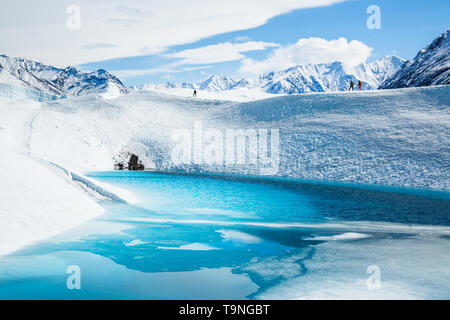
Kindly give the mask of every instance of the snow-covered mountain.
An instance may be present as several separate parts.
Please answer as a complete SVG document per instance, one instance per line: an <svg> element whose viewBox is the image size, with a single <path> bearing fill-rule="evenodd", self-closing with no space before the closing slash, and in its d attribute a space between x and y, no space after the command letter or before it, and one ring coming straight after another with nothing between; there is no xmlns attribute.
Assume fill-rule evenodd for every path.
<svg viewBox="0 0 450 320"><path fill-rule="evenodd" d="M221 73L210 76L208 79L207 79L202 82L197 84L193 83L183 83L179 84L174 82L157 83L153 83L142 85L137 86L134 88L140 90L163 91L173 89L192 89L203 90L211 92L220 92L230 90L238 87L240 83L246 81L245 79L238 82L232 79ZM244 85L240 87L247 87L247 85Z"/></svg>
<svg viewBox="0 0 450 320"><path fill-rule="evenodd" d="M355 67L347 65L341 62L328 63L324 64L310 64L297 66L281 71L268 73L260 76L255 79L243 79L236 81L223 74L215 74L199 84L188 84L184 83L180 85L172 82L161 84L151 84L138 87L138 89L155 90L166 90L184 88L204 90L211 92L220 92L234 90L252 90L272 94L294 94L316 92L326 92L345 91L348 89L350 81L354 80L355 84L359 80L363 81L365 90L370 90L377 89L382 82L396 73L400 68L404 62L404 60L395 56L387 56L383 58L370 63L361 64Z"/></svg>
<svg viewBox="0 0 450 320"><path fill-rule="evenodd" d="M56 96L80 96L92 94L101 94L109 96L115 96L121 94L128 93L129 89L123 85L119 79L106 71L101 69L93 72L83 72L73 67L69 67L61 69L50 66L31 60L9 57L4 55L0 55L0 83L5 83L13 85L18 85L33 89L48 94Z"/></svg>
<svg viewBox="0 0 450 320"><path fill-rule="evenodd" d="M215 74L203 82L198 85L199 90L217 91L221 91L230 90L234 86L236 82L225 75L223 74Z"/></svg>
<svg viewBox="0 0 450 320"><path fill-rule="evenodd" d="M341 62L328 63L324 64L310 64L297 66L284 71L270 73L260 77L259 82L265 92L277 94L293 94L315 92L327 92L344 91L348 90L350 81L354 81L356 84L359 79L364 83L364 89L369 90L373 90L378 88L382 81L396 72L405 61L395 56L387 56L380 60L375 61L371 63L361 64L355 67L349 66Z"/></svg>
<svg viewBox="0 0 450 320"><path fill-rule="evenodd" d="M446 85L450 84L450 48L449 29L437 38L428 46L420 51L415 58L405 63L397 73L383 83L380 88L383 89L395 88L414 87L437 85Z"/></svg>

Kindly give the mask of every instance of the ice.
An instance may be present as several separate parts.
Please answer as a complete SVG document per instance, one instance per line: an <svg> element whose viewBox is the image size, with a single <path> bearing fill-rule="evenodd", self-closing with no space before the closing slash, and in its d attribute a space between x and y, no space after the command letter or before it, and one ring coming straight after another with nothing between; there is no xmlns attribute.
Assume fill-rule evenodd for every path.
<svg viewBox="0 0 450 320"><path fill-rule="evenodd" d="M141 240L137 239L135 240L133 240L130 242L125 243L125 246L132 247L146 244L148 243Z"/></svg>
<svg viewBox="0 0 450 320"><path fill-rule="evenodd" d="M163 224L167 223L172 224L200 225L231 226L245 226L260 227L278 229L292 229L299 228L306 229L335 230L362 233L377 232L381 233L390 232L401 234L414 234L448 236L450 235L450 227L446 226L426 225L420 225L393 223L370 221L353 221L341 222L319 223L295 223L273 222L245 221L230 221L212 220L194 219L196 220L186 219L156 218L138 217L117 218L113 221L128 222L146 223L153 224Z"/></svg>
<svg viewBox="0 0 450 320"><path fill-rule="evenodd" d="M431 299L435 298L441 299L449 296L448 289L450 282L450 271L447 266L450 261L450 255L446 254L450 243L448 239L433 240L399 239L379 240L366 240L343 242L328 242L315 246L315 253L310 259L302 260L303 264L308 271L288 279L258 295L258 299ZM380 272L380 289L367 284L368 279L373 273L368 271L370 266L375 266ZM278 265L273 265L271 269L276 269ZM254 270L259 270L255 267L248 266Z"/></svg>
<svg viewBox="0 0 450 320"><path fill-rule="evenodd" d="M362 239L370 237L370 235L358 233L350 232L346 233L332 236L320 236L308 238L303 239L305 240L318 241L338 241L353 240Z"/></svg>
<svg viewBox="0 0 450 320"><path fill-rule="evenodd" d="M36 101L49 101L58 99L58 97L56 96L39 91L27 88L19 84L14 84L14 82L10 83L1 83L1 73L0 75L0 99L28 99Z"/></svg>
<svg viewBox="0 0 450 320"><path fill-rule="evenodd" d="M194 243L190 244L184 245L177 247L164 247L160 246L156 247L159 249L166 250L179 250L198 251L204 251L219 250L219 248L214 247L207 244L199 243Z"/></svg>
<svg viewBox="0 0 450 320"><path fill-rule="evenodd" d="M222 229L216 231L221 234L221 237L225 240L223 241L228 241L239 242L249 244L253 244L262 242L262 239L246 233L234 230L230 230Z"/></svg>
<svg viewBox="0 0 450 320"><path fill-rule="evenodd" d="M243 267L239 268L240 271L249 273L252 275L256 275L261 278L265 281L270 281L275 280L280 278L289 279L300 276L304 272L302 266L297 262L299 261L305 258L305 257L310 251L309 249L302 252L287 256L278 256L259 258L254 258L252 262Z"/></svg>
<svg viewBox="0 0 450 320"><path fill-rule="evenodd" d="M252 217L252 213L232 210L228 210L209 208L187 208L186 211L191 212L194 214L199 215L221 216L237 218L245 218Z"/></svg>

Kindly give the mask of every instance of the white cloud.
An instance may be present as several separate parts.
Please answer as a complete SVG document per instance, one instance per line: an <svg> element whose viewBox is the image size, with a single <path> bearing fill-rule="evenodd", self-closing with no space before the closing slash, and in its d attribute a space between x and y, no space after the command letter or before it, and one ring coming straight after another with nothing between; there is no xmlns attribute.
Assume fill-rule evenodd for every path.
<svg viewBox="0 0 450 320"><path fill-rule="evenodd" d="M286 46L275 49L273 53L265 60L257 61L250 59L244 59L239 72L243 74L254 75L276 70L283 70L296 65L326 63L338 61L354 66L364 62L370 57L373 49L367 45L360 41L354 40L349 42L346 38L340 38L336 40L328 40L320 38L299 39L296 44Z"/></svg>
<svg viewBox="0 0 450 320"><path fill-rule="evenodd" d="M185 67L181 70L184 71L193 71L206 69L213 68L213 66L211 65L205 65L201 66L189 67Z"/></svg>
<svg viewBox="0 0 450 320"><path fill-rule="evenodd" d="M0 12L0 47L5 54L30 58L61 67L70 64L79 64L115 58L134 56L145 54L160 53L170 46L192 43L201 39L223 33L253 28L264 24L272 17L298 9L330 5L345 0L234 0L222 1L200 0L193 1L177 0L132 0L125 2L121 0L78 0L74 3L81 8L81 30L68 30L67 25L68 14L66 12L67 7L74 4L73 0L42 0L38 1L16 0L3 3ZM106 43L111 45L94 48L96 43Z"/></svg>
<svg viewBox="0 0 450 320"><path fill-rule="evenodd" d="M181 58L182 60L178 61L178 65L189 64L208 64L232 61L244 59L245 57L242 53L251 51L264 50L271 47L279 47L279 44L257 41L249 41L251 42L237 43L233 43L227 42L191 49L184 50L179 52L168 54L165 56L172 58Z"/></svg>
<svg viewBox="0 0 450 320"><path fill-rule="evenodd" d="M149 75L161 73L175 73L185 71L192 71L210 68L212 67L210 64L240 60L244 59L246 57L241 53L258 50L264 50L271 47L278 47L278 44L265 42L249 41L251 42L239 43L233 43L227 42L176 52L163 55L168 58L179 59L175 61L155 68L143 69L115 70L114 74L120 78L129 78L137 76ZM196 65L194 66L185 66L187 65Z"/></svg>

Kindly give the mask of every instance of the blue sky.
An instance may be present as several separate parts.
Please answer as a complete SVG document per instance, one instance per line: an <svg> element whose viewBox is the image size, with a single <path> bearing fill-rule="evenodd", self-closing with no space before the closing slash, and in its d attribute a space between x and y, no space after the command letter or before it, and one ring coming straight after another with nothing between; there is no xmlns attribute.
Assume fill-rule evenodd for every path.
<svg viewBox="0 0 450 320"><path fill-rule="evenodd" d="M212 74L221 72L236 78L249 75L242 72L243 59L251 59L254 72L259 70L256 63L264 61L281 48L292 46L300 40L315 37L330 41L343 37L350 41L357 40L363 44L343 51L343 55L338 55L338 60L374 60L386 55L394 54L406 59L413 58L420 49L428 44L441 33L449 28L450 0L421 1L417 0L380 0L374 1L352 0L324 7L297 10L274 17L263 25L255 28L216 35L188 44L168 47L164 52L158 54L123 58L83 64L80 66L86 70L102 68L117 74L127 86L153 82L164 82L169 80L176 82L197 82L203 80ZM216 45L221 43L240 44L263 47L252 51L239 51L236 57L229 57L230 61L208 62L208 53L203 57L196 54L193 62L191 55L179 57L177 54L186 50L195 49ZM374 4L381 8L381 30L371 30L367 28L366 21L369 16L366 12L367 7ZM269 66L260 69L264 71L269 67L272 60L268 59ZM372 48L368 56L366 46ZM284 59L280 53L278 59ZM277 70L278 64L272 67Z"/></svg>

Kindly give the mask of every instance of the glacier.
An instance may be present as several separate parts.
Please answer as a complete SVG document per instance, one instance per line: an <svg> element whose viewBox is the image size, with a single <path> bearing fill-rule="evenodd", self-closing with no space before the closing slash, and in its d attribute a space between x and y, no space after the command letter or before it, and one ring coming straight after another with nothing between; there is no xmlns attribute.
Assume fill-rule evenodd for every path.
<svg viewBox="0 0 450 320"><path fill-rule="evenodd" d="M449 190L449 162L450 156L448 146L450 140L449 87L438 87L346 93L317 93L294 96L286 96L243 103L217 100L197 100L139 91L111 100L105 100L100 97L81 97L44 103L41 112L34 118L33 131L29 143L31 152L36 156L79 172L109 170L113 169L115 159L123 152L135 153L143 160L146 168L168 171L215 172L258 175L260 168L251 165L199 164L175 164L171 153L176 144L172 137L174 130L184 129L193 132L195 121L202 121L205 130L209 128L216 129L224 133L228 129L280 129L280 164L277 175L310 180L325 180Z"/></svg>
<svg viewBox="0 0 450 320"><path fill-rule="evenodd" d="M185 98L146 91L135 91L112 98L99 95L81 96L55 100L37 99L0 90L0 146L2 150L0 178L0 215L7 223L0 226L0 256L24 245L64 231L103 212L98 203L99 199L119 199L133 203L132 195L83 176L86 172L112 170L115 162L125 151L138 155L148 169L170 171L228 173L244 175L260 175L259 168L251 165L203 164L175 164L170 154L176 144L172 137L174 130L184 129L191 132L195 123L201 121L204 127L224 132L228 129L278 129L280 133L279 157L280 164L276 175L298 179L413 187L449 191L450 135L450 86L357 92L319 93L279 97L247 102ZM36 90L31 96L40 95Z"/></svg>

